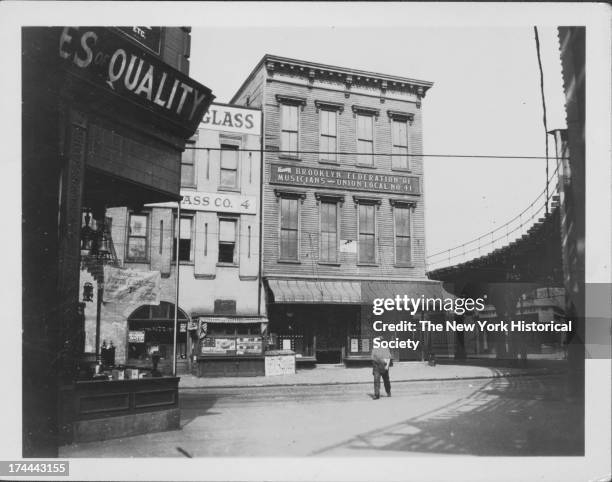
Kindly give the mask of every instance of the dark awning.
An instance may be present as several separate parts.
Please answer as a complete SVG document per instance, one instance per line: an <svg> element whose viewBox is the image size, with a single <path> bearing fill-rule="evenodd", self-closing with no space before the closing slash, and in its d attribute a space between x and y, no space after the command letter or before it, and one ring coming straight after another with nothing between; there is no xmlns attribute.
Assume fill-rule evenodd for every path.
<svg viewBox="0 0 612 482"><path fill-rule="evenodd" d="M343 281L339 280L335 281L268 279L268 286L273 293L275 303L324 303L347 304L359 304L362 302L361 291L361 282L357 281Z"/></svg>

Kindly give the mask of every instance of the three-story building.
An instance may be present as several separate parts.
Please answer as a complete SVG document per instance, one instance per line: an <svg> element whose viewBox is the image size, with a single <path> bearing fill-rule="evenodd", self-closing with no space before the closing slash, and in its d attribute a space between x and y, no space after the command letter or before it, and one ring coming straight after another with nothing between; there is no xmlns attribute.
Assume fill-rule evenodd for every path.
<svg viewBox="0 0 612 482"><path fill-rule="evenodd" d="M425 277L425 240L422 145L422 100L432 83L425 81L265 55L232 98L232 104L262 108L264 121L263 236L263 274L267 295L271 334L279 348L290 348L296 351L299 361L334 362L359 357L366 358L376 337L405 339L410 334L380 333L373 331L372 302L375 298L437 296L441 294L440 284ZM414 319L403 311L385 315L385 321ZM396 350L396 356L405 359L418 358L417 350Z"/></svg>

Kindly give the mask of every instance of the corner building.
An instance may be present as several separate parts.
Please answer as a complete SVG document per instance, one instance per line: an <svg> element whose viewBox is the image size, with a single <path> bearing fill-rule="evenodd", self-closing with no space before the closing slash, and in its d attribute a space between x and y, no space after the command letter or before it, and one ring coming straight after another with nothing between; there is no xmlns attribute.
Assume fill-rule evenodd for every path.
<svg viewBox="0 0 612 482"><path fill-rule="evenodd" d="M263 237L263 276L267 299L270 335L276 347L296 350L298 362L334 363L369 358L374 337L412 339L422 334L373 332L372 324L377 318L389 322L413 319L405 312L390 312L381 317L372 316L372 302L374 298L441 296L440 283L428 280L425 275L425 250L422 145L422 100L432 83L424 81L265 55L233 97L232 104L262 108L264 122ZM395 350L395 359L417 359L422 355L418 350Z"/></svg>

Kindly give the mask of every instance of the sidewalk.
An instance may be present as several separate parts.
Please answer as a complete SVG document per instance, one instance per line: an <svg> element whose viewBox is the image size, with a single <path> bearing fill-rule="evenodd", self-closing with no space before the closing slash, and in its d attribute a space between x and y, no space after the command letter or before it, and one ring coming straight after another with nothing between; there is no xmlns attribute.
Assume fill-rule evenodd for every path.
<svg viewBox="0 0 612 482"><path fill-rule="evenodd" d="M315 368L309 369L298 369L296 374L276 376L238 377L221 377L199 378L189 374L181 375L179 389L256 387L277 386L316 385L363 384L372 384L372 370L371 366L345 368L344 365L320 365ZM390 371L391 379L394 383L402 382L464 379L493 378L513 376L538 375L545 375L563 370L564 364L548 364L544 366L535 365L525 368L514 368L490 366L478 366L463 364L439 364L433 367L423 362L396 362Z"/></svg>

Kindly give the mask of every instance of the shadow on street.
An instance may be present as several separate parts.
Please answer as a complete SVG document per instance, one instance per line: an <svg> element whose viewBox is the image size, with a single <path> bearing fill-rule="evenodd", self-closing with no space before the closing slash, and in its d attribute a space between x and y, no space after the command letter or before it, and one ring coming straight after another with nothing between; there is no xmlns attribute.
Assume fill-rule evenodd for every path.
<svg viewBox="0 0 612 482"><path fill-rule="evenodd" d="M493 456L584 456L584 402L567 398L566 378L562 376L549 377L511 377L494 379L466 397L426 413L383 428L361 434L338 444L315 451L310 455L336 455L350 450L353 454L374 450L379 456L387 452L401 452Z"/></svg>

